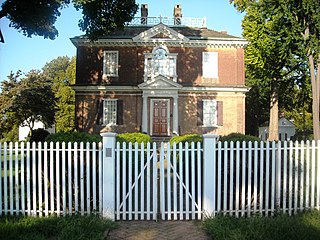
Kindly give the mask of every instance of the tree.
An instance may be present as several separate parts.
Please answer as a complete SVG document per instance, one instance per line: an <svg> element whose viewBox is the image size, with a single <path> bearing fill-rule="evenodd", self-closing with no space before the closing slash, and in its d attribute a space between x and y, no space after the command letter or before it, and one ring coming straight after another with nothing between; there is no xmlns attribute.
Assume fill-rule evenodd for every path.
<svg viewBox="0 0 320 240"><path fill-rule="evenodd" d="M309 71L311 80L312 94L313 131L314 135L314 139L319 140L320 136L319 117L320 111L319 106L320 108L320 72L319 74L320 66L320 44L319 46L320 38L320 0L287 0L287 13L288 17L291 21L296 33L300 38L300 42L302 42L302 51L308 59Z"/></svg>
<svg viewBox="0 0 320 240"><path fill-rule="evenodd" d="M312 91L312 105L313 125L314 139L320 139L319 119L320 81L320 75L318 70L320 69L320 47L319 43L320 39L320 1L308 0L235 0L231 1L240 11L247 11L248 15L252 6L258 6L260 15L263 16L264 21L263 24L268 22L272 19L277 19L276 26L281 26L279 29L278 39L273 39L280 43L284 50L293 55L293 58L287 55L297 67L304 66L306 62L308 65L308 69L304 71L310 76ZM284 68L289 74L293 73ZM283 61L290 60L285 58L284 57ZM292 77L298 77L294 73ZM272 64L277 65L278 61ZM303 77L300 79L307 79Z"/></svg>
<svg viewBox="0 0 320 240"><path fill-rule="evenodd" d="M74 119L75 121L75 94L70 85L75 83L76 61L75 56L71 59L67 57L58 57L45 65L43 68L43 73L49 78L52 83L51 86L54 93L55 94L57 110L55 116L55 126L57 132L69 132L75 129Z"/></svg>
<svg viewBox="0 0 320 240"><path fill-rule="evenodd" d="M283 97L286 91L293 88L296 83L291 73L297 68L297 64L295 56L291 51L298 47L292 39L292 32L286 27L287 21L283 21L281 14L282 10L281 6L268 5L265 1L248 1L245 9L246 13L242 23L243 31L243 35L249 42L245 52L246 74L248 79L247 84L255 89L259 89L260 94L269 98L269 107L270 111L269 118L269 140L278 140L279 94L281 91ZM272 8L266 12L265 8Z"/></svg>
<svg viewBox="0 0 320 240"><path fill-rule="evenodd" d="M5 0L1 6L0 14L0 18L7 17L10 22L10 26L23 33L26 37L31 37L34 35L43 36L44 38L55 39L58 35L58 31L54 25L57 19L61 15L60 11L72 2L77 10L82 10L83 15L83 19L79 21L79 26L81 30L85 31L90 38L95 39L97 36L107 34L117 29L123 28L124 24L132 19L137 11L138 7L134 0L68 0L30 0L26 1L18 0Z"/></svg>
<svg viewBox="0 0 320 240"><path fill-rule="evenodd" d="M46 126L50 126L54 123L55 109L55 98L48 79L43 74L38 71L32 70L22 79L18 81L19 74L11 74L9 77L9 81L2 82L2 91L0 95L1 112L0 127L5 130L10 131L10 125L27 126L32 130L36 121L42 121Z"/></svg>

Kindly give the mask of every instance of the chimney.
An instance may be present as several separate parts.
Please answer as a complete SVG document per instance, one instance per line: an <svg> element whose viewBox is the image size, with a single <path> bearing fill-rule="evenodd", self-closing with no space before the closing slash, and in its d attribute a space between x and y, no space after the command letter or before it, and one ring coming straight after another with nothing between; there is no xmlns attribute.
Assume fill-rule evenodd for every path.
<svg viewBox="0 0 320 240"><path fill-rule="evenodd" d="M141 24L145 25L147 24L148 10L148 4L141 4Z"/></svg>
<svg viewBox="0 0 320 240"><path fill-rule="evenodd" d="M174 25L181 25L182 12L181 5L182 4L176 4L174 8Z"/></svg>

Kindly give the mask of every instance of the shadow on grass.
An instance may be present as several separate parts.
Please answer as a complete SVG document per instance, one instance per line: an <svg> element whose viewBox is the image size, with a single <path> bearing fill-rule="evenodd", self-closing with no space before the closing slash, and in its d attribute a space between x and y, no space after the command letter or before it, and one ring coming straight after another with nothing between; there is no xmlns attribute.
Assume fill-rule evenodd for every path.
<svg viewBox="0 0 320 240"><path fill-rule="evenodd" d="M204 228L211 237L211 238L216 240L227 239L233 240L256 239L262 240L263 239L281 240L292 239L306 240L313 239L320 239L320 212L315 210L296 214L298 215L291 216L280 214L274 217L255 216L248 218L238 218L231 216L218 216L214 218L209 218L204 221Z"/></svg>
<svg viewBox="0 0 320 240"><path fill-rule="evenodd" d="M103 239L104 232L109 229L113 229L117 227L117 223L107 220L95 215L85 216L75 215L77 216L55 217L57 216L41 217L28 217L4 216L0 217L0 239L13 240L36 239L34 240L51 239L64 239L68 240L91 239Z"/></svg>

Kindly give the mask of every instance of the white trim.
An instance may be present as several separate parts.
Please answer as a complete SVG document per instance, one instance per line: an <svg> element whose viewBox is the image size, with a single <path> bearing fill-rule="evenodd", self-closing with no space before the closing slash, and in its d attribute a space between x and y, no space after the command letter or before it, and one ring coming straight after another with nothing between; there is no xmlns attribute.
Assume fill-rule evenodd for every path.
<svg viewBox="0 0 320 240"><path fill-rule="evenodd" d="M91 47L98 46L122 46L120 47L127 46L125 47L147 46L154 47L160 44L164 44L169 47L178 47L211 48L243 48L248 45L248 41L244 39L238 38L220 38L202 39L198 39L190 40L186 42L176 41L164 39L154 39L146 41L134 42L131 38L127 39L100 39L96 41L91 41L85 38L72 38L71 40L73 44L77 47L82 46L87 46Z"/></svg>
<svg viewBox="0 0 320 240"><path fill-rule="evenodd" d="M216 127L218 126L217 121L218 117L217 106L217 100L213 99L204 99L202 100L203 104L203 110L202 108L203 114L203 123L202 127ZM205 107L205 103L209 103L210 102L214 103L214 110L212 108L210 112L213 111L214 111L214 116L215 120L214 119L215 124L210 124L212 125L208 124L206 126L205 120L206 122L209 121L204 119L206 119L205 114L205 110L208 110Z"/></svg>
<svg viewBox="0 0 320 240"><path fill-rule="evenodd" d="M142 32L136 36L131 39L135 42L139 42L144 41L142 42L153 40L151 41L158 40L158 38L152 38L160 33L161 33L169 37L166 39L160 38L160 40L173 41L186 42L190 40L188 38L169 27L161 23L157 25L147 30Z"/></svg>
<svg viewBox="0 0 320 240"><path fill-rule="evenodd" d="M103 122L102 120L103 124L101 125L106 126L117 126L117 117L118 111L117 107L118 103L118 99L105 98L101 99L103 100L103 112L102 116L103 118ZM115 102L112 104L115 104L115 113L116 117L115 118L115 122L107 123L106 122L106 118L105 114L106 104L107 100L109 102Z"/></svg>
<svg viewBox="0 0 320 240"><path fill-rule="evenodd" d="M156 101L166 101L167 103L167 136L170 136L171 129L170 128L170 99L166 98L151 98L150 101L150 135L153 136L153 106L154 106L153 102Z"/></svg>
<svg viewBox="0 0 320 240"><path fill-rule="evenodd" d="M107 77L118 77L119 61L119 51L111 50L106 50L104 51L103 66L103 74L102 79L107 79ZM115 54L116 57L115 62L115 72L114 74L110 73L106 73L107 71L107 62L106 55L109 54Z"/></svg>

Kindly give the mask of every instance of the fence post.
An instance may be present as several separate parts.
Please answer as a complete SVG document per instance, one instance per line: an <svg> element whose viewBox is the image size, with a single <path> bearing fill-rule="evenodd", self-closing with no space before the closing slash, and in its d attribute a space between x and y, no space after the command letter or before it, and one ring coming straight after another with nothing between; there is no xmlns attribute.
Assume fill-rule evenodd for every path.
<svg viewBox="0 0 320 240"><path fill-rule="evenodd" d="M208 216L215 216L216 194L216 143L219 137L218 135L212 134L204 134L203 137L203 212Z"/></svg>
<svg viewBox="0 0 320 240"><path fill-rule="evenodd" d="M111 220L115 220L115 151L116 133L104 132L100 134L103 139L103 163L102 170L103 168L102 175L102 189L103 187L102 194L102 216Z"/></svg>

